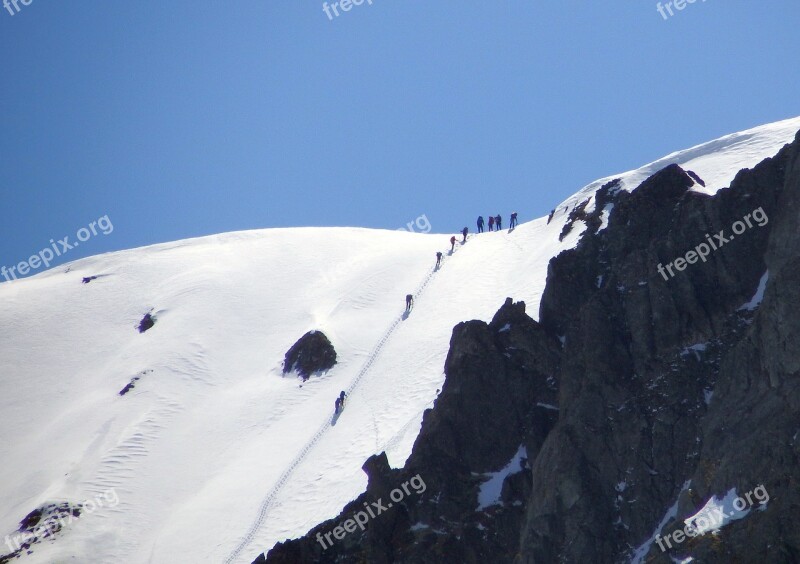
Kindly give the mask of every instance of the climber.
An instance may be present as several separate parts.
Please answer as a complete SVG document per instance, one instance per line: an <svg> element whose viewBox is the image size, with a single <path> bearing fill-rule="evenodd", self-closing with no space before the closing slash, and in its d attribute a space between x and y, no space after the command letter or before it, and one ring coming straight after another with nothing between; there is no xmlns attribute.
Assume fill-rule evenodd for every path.
<svg viewBox="0 0 800 564"><path fill-rule="evenodd" d="M406 312L408 312L411 310L413 303L413 296L409 293L406 297Z"/></svg>
<svg viewBox="0 0 800 564"><path fill-rule="evenodd" d="M336 398L335 403L335 412L336 414L340 413L343 409L344 407L345 399L346 395L344 391L341 391L340 395Z"/></svg>
<svg viewBox="0 0 800 564"><path fill-rule="evenodd" d="M437 270L439 268L441 264L442 256L443 256L441 252L437 252L436 255L436 266Z"/></svg>
<svg viewBox="0 0 800 564"><path fill-rule="evenodd" d="M494 216L490 216L488 222L489 232L493 231L495 220Z"/></svg>
<svg viewBox="0 0 800 564"><path fill-rule="evenodd" d="M481 234L484 230L484 218L480 215L477 220L477 232Z"/></svg>
<svg viewBox="0 0 800 564"><path fill-rule="evenodd" d="M499 231L502 229L502 219L500 215L498 214L495 218L496 230Z"/></svg>
<svg viewBox="0 0 800 564"><path fill-rule="evenodd" d="M468 228L466 227L464 227L462 231L463 238L462 243L462 244L466 242L468 232Z"/></svg>
<svg viewBox="0 0 800 564"><path fill-rule="evenodd" d="M510 229L514 229L516 227L517 223L517 212L513 212L510 217Z"/></svg>
<svg viewBox="0 0 800 564"><path fill-rule="evenodd" d="M454 246L456 242L456 237L454 236L452 236L450 240L451 244L451 254L454 250Z"/></svg>

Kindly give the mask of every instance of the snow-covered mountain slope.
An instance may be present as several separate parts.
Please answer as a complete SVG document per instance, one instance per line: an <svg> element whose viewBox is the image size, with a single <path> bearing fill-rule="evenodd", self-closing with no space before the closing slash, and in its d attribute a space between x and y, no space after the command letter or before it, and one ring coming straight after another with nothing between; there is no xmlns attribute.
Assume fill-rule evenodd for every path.
<svg viewBox="0 0 800 564"><path fill-rule="evenodd" d="M393 466L403 465L419 430L422 414L436 396L453 326L464 319L490 319L508 295L527 302L530 315L536 316L550 257L576 243L578 231L558 242L565 218L563 206L584 200L609 179L590 184L560 207L550 225L544 217L513 230L473 236L434 272L435 251L449 251L449 235L338 228L276 229L225 234L92 257L22 280L0 285L0 355L6 368L0 384L0 533L12 535L22 517L47 502L90 500L113 489L120 503L94 510L64 528L55 540L36 545L24 562L190 562L251 561L260 551L334 516L367 484L361 466L369 455L386 450ZM675 161L698 174L712 191L726 185L738 171L771 156L800 129L800 118L736 134L671 156L623 176L627 190L660 168ZM302 335L313 328L326 332L336 348L340 362L325 374L306 381L280 374L283 354ZM345 413L331 426L334 397L353 387ZM143 335L134 328L151 308L158 322ZM416 293L416 308L404 319L404 295ZM138 375L134 388L123 397L117 393ZM99 276L85 285L83 277Z"/></svg>
<svg viewBox="0 0 800 564"><path fill-rule="evenodd" d="M82 560L136 562L223 561L257 515L261 500L306 442L332 415L334 398L354 380L373 349L403 312L405 293L414 292L432 272L436 250L447 250L449 236L354 229L283 229L221 235L90 258L33 278L0 286L0 316L5 331L0 353L8 369L2 381L2 460L2 512L0 530L10 534L24 515L48 500L84 501L115 487L120 501L118 507L93 512L69 527L58 541L35 550L31 562L51 562L71 554ZM394 463L403 464L419 427L422 412L437 394L452 327L462 319L490 317L508 294L530 301L534 307L543 288L548 258L559 249L557 228L538 219L513 231L482 235L458 247L431 278L409 318L398 324L349 400L346 412L306 459L278 498L246 556L335 514L365 486L361 465L369 455L387 448ZM301 386L298 378L281 376L282 357L297 338L310 329L324 330L339 351L340 364ZM133 328L151 307L158 322L143 335ZM117 394L134 376L141 375L132 391L121 397ZM80 282L88 276L100 276L86 285Z"/></svg>

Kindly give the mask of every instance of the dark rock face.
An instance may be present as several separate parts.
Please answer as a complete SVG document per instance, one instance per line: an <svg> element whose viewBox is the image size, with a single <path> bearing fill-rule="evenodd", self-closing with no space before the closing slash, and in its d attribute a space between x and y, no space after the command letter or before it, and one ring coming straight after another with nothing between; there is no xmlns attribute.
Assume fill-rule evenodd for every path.
<svg viewBox="0 0 800 564"><path fill-rule="evenodd" d="M337 356L335 349L327 337L321 331L310 331L301 337L286 353L283 370L284 374L296 370L305 381L314 373L330 369L336 364Z"/></svg>
<svg viewBox="0 0 800 564"><path fill-rule="evenodd" d="M592 214L599 214L607 202L615 204L606 229L598 232L596 220L582 208L588 228L578 246L551 260L538 324L525 314L524 304L507 301L489 324L474 320L455 326L445 367L446 381L433 409L425 413L422 429L405 468L392 471L381 456L367 460L368 489L336 519L319 526L300 539L278 544L266 554L266 562L472 563L629 562L636 555L644 562L668 563L692 555L696 562L800 562L800 319L796 314L800 290L800 133L794 143L753 169L739 172L731 187L711 198L688 190L699 180L676 165L664 168L631 193L608 188ZM732 489L742 498L759 487L770 499L752 498L747 516L726 525L718 532L684 539L674 533L714 495L719 499ZM327 532L372 500L388 498L392 489L417 474L428 486L354 532L323 550L314 535ZM479 492L487 474L507 466L522 445L527 456L504 480L499 502L478 510ZM728 242L678 270L676 260L720 233ZM743 309L766 280L763 302ZM731 237L734 223L748 216L751 226ZM658 266L673 265L674 276L662 274Z"/></svg>
<svg viewBox="0 0 800 564"><path fill-rule="evenodd" d="M798 193L800 189L800 136L793 145L750 171L741 171L730 188L711 198L686 191L695 179L675 165L660 171L634 192L617 194L608 229L552 260L540 316L546 330L565 336L559 422L533 466L534 490L522 536L521 562L557 561L621 562L640 546L653 562L671 562L670 557L693 555L701 562L759 561L792 562L800 541L796 515L787 510L798 501L797 489L788 485L797 474L797 451L792 438L797 429L797 367L767 366L766 358L787 359L800 353L796 333L757 339L761 332L796 331L798 321L770 300L771 293L795 292L800 280L787 264L800 256ZM663 553L657 544L645 545L672 504L678 502L678 516L659 533L665 537L714 495L721 497L732 487L741 495L762 483L774 498L768 509L726 526L717 538L710 534L691 539ZM754 226L667 280L656 270L707 240L705 234L731 235L732 224L761 207L770 222ZM765 270L771 271L764 301L755 313L738 310L754 295Z"/></svg>

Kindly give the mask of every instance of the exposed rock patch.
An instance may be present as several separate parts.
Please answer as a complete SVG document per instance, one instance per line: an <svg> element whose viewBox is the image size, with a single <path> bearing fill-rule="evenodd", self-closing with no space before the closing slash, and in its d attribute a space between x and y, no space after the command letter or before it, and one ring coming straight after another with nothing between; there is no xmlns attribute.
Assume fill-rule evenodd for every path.
<svg viewBox="0 0 800 564"><path fill-rule="evenodd" d="M577 205L570 213L559 237L559 241L562 241L572 230L577 221L582 221L586 224L587 228L583 235L584 236L596 234L602 224L602 217L607 205L613 203L617 194L620 190L620 179L614 179L601 187L593 197L595 198L595 208L590 212L585 211L592 198L591 197Z"/></svg>
<svg viewBox="0 0 800 564"><path fill-rule="evenodd" d="M156 319L151 313L147 313L140 322L137 328L139 333L143 333L150 329L155 325Z"/></svg>
<svg viewBox="0 0 800 564"><path fill-rule="evenodd" d="M66 502L58 504L48 504L32 511L21 520L17 531L13 534L6 537L6 545L13 551L0 557L0 564L4 564L18 558L24 554L32 554L34 545L54 536L81 514L81 504L75 505Z"/></svg>
<svg viewBox="0 0 800 564"><path fill-rule="evenodd" d="M295 370L305 381L313 374L328 370L337 363L337 355L335 349L325 334L320 331L311 330L304 335L286 352L283 368L284 375Z"/></svg>
<svg viewBox="0 0 800 564"><path fill-rule="evenodd" d="M121 396L125 395L134 388L136 383L141 379L141 377L148 373L152 372L152 370L145 370L140 374L131 378L130 382L122 389L117 393Z"/></svg>

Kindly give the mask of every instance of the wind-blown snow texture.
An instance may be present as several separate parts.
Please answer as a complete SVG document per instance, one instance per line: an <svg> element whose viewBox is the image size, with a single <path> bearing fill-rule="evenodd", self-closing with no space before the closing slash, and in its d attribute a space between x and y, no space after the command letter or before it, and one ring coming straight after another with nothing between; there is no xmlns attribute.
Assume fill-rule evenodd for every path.
<svg viewBox="0 0 800 564"><path fill-rule="evenodd" d="M725 137L672 155L635 171L594 182L560 205L550 225L542 218L505 231L474 236L431 275L436 251L449 251L449 234L419 234L351 228L297 228L230 233L108 254L81 260L24 280L0 285L1 358L6 366L0 387L0 536L13 534L23 516L46 502L87 500L114 487L120 504L84 515L51 541L36 545L24 562L221 562L231 555L246 563L277 541L299 536L320 522L333 517L367 485L361 466L368 456L385 450L393 466L403 465L418 433L424 409L431 405L443 380L443 367L453 326L464 319L490 319L507 296L527 302L529 312L537 312L550 258L575 244L582 230L576 229L560 244L558 238L566 218L563 208L586 199L611 178L623 177L623 188L632 189L653 172L673 162L699 175L710 193L728 185L737 172L775 154L800 128L800 117ZM306 381L280 374L283 355L299 337L312 328L324 331L335 347L340 362L326 374ZM360 377L342 416L330 426L335 397ZM277 491L272 488L314 436L318 438ZM405 295L425 285L409 318L402 319ZM135 327L151 309L156 325L141 335ZM269 492L275 492L262 520L257 520ZM141 377L125 396L117 394L136 376Z"/></svg>

